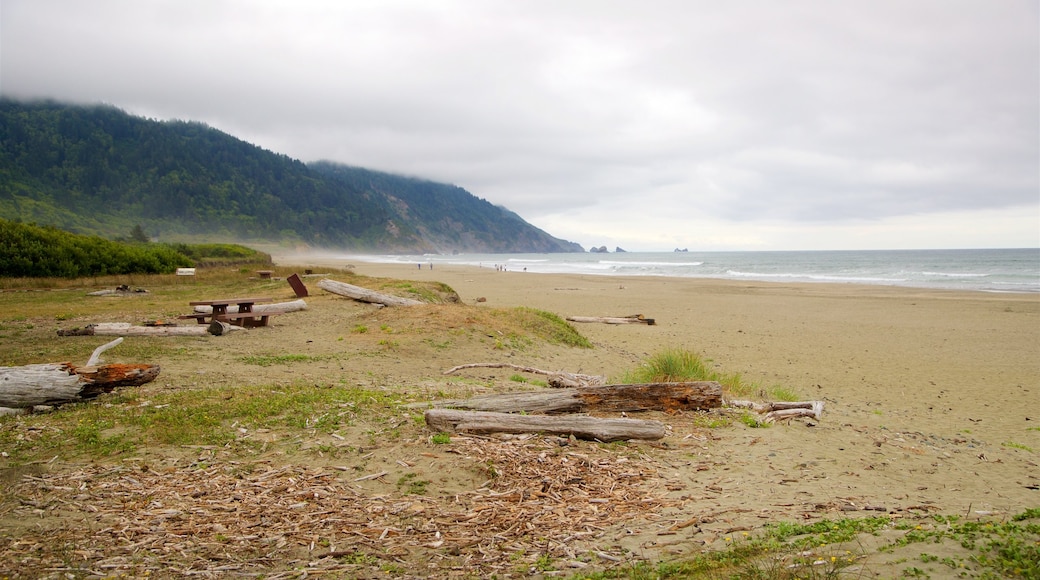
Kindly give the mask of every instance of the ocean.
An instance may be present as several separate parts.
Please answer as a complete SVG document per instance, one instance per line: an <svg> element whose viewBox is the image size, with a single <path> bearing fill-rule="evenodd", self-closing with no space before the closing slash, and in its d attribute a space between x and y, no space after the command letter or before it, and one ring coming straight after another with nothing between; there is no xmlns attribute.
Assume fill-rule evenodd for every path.
<svg viewBox="0 0 1040 580"><path fill-rule="evenodd" d="M385 263L420 264L424 267L452 264L541 273L624 276L656 276L790 282L844 283L991 292L1040 293L1040 249L1011 249L839 251L632 252L610 253L408 255L343 255L345 263L351 260Z"/></svg>

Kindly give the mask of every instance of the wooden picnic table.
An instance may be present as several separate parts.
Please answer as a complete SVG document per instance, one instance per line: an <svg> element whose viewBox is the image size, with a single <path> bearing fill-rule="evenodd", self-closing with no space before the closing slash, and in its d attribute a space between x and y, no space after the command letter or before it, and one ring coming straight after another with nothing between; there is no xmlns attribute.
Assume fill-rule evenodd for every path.
<svg viewBox="0 0 1040 580"><path fill-rule="evenodd" d="M194 315L187 315L195 318L201 324L207 324L215 320L248 327L267 326L269 313L257 313L255 316L251 315L254 305L258 303L272 302L273 298L259 297L248 297L246 298L236 298L212 300L192 301L188 304L192 306L210 306L213 310L208 316L204 314ZM237 305L238 313L229 313L228 309L232 304Z"/></svg>

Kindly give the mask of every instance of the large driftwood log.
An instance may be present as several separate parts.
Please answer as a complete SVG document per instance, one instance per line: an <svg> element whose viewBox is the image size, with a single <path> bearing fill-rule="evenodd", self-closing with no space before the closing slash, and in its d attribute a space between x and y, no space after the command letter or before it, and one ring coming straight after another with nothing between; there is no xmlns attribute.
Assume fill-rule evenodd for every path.
<svg viewBox="0 0 1040 580"><path fill-rule="evenodd" d="M464 369L477 368L506 368L517 371L547 376L547 385L555 388L571 388L585 386L593 386L604 385L606 381L605 377L558 371L550 371L524 366L507 363L473 363L456 366L447 370L442 374L448 375Z"/></svg>
<svg viewBox="0 0 1040 580"><path fill-rule="evenodd" d="M462 400L447 400L417 405L509 413L570 413L590 411L611 412L634 412L652 410L666 411L681 410L701 410L721 407L721 385L712 381L679 383L654 383L623 385L607 385L481 396Z"/></svg>
<svg viewBox="0 0 1040 580"><path fill-rule="evenodd" d="M294 312L306 310L307 306L305 300L299 299L294 301L266 304L255 304L252 308L251 312L259 314L264 313L271 313L275 312L282 313ZM194 307L194 312L202 314L212 314L212 306L206 305L199 305ZM238 313L239 306L235 305L229 305L227 309L227 313Z"/></svg>
<svg viewBox="0 0 1040 580"><path fill-rule="evenodd" d="M161 368L157 365L99 364L101 353L124 342L121 337L96 348L84 366L77 366L70 363L52 363L29 365L17 367L0 367L0 410L23 409L43 405L56 405L69 402L90 399L119 387L136 386L150 382L158 376Z"/></svg>
<svg viewBox="0 0 1040 580"><path fill-rule="evenodd" d="M641 314L617 317L596 317L574 316L565 317L567 321L588 323L623 324L640 324L655 325L655 319L650 318L646 318Z"/></svg>
<svg viewBox="0 0 1040 580"><path fill-rule="evenodd" d="M98 323L89 325L85 327L57 331L59 336L204 336L208 334L219 336L235 330L243 330L243 328L216 321L208 326L199 325L183 326L135 326L128 323Z"/></svg>
<svg viewBox="0 0 1040 580"><path fill-rule="evenodd" d="M90 399L119 387L136 386L150 382L158 376L160 369L158 365L126 364L113 364L78 367L70 363L47 363L14 367L0 367L0 407L24 408L40 405L53 405Z"/></svg>
<svg viewBox="0 0 1040 580"><path fill-rule="evenodd" d="M412 306L425 304L423 302L416 300L384 294L360 287L349 284L336 281L327 278L319 281L318 286L326 291L351 298L362 302L382 304L386 306Z"/></svg>
<svg viewBox="0 0 1040 580"><path fill-rule="evenodd" d="M633 439L655 440L665 437L665 427L661 422L629 419L607 419L584 416L538 416L501 413L430 409L425 412L425 419L429 427L437 431L448 432L452 431L478 434L499 433L545 433L606 442Z"/></svg>

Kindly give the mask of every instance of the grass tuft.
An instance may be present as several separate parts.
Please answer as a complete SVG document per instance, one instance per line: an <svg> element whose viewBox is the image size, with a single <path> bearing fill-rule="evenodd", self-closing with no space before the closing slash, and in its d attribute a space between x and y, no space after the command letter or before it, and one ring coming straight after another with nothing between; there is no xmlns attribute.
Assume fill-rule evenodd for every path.
<svg viewBox="0 0 1040 580"><path fill-rule="evenodd" d="M651 356L635 369L627 372L617 379L618 382L633 383L704 381L714 381L720 383L726 395L733 398L760 397L775 401L795 401L800 399L793 390L780 386L765 389L754 383L745 382L739 373L727 374L715 370L710 360L688 350L674 348L662 351Z"/></svg>

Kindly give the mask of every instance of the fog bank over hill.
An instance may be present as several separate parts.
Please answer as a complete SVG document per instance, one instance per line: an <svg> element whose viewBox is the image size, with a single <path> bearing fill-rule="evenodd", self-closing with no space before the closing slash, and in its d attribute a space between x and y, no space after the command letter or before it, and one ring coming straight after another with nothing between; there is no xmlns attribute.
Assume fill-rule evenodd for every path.
<svg viewBox="0 0 1040 580"><path fill-rule="evenodd" d="M205 125L188 121L156 121L133 116L111 106L77 106L46 101L24 102L2 98L0 108L0 214L2 218L58 227L73 232L106 236L125 235L139 224L152 239L223 241L282 244L293 247L340 248L353 251L416 253L489 252L582 252L579 245L553 237L507 209L496 206L454 185L328 162L306 163L256 146Z"/></svg>

